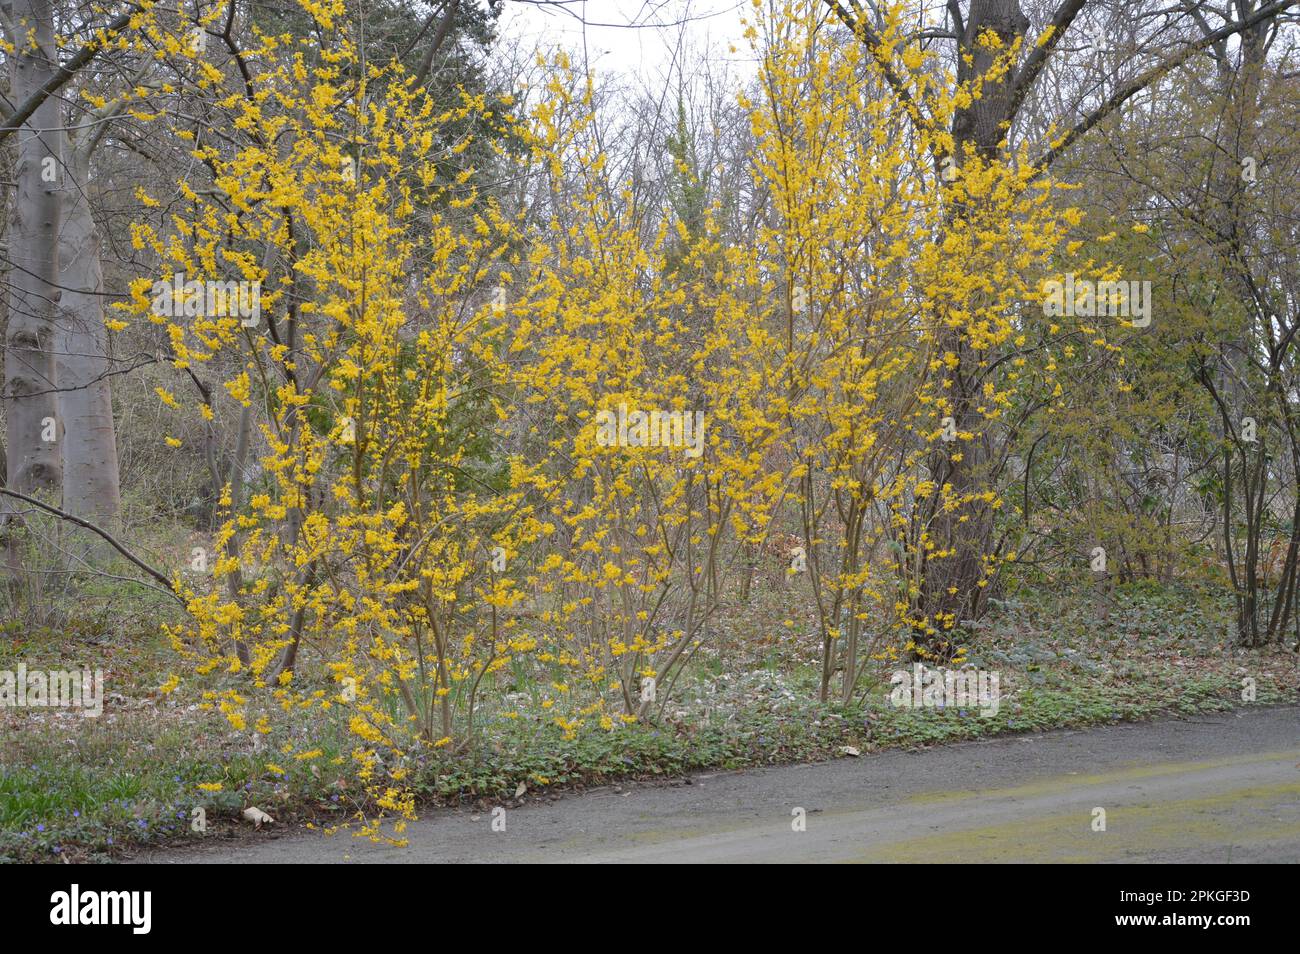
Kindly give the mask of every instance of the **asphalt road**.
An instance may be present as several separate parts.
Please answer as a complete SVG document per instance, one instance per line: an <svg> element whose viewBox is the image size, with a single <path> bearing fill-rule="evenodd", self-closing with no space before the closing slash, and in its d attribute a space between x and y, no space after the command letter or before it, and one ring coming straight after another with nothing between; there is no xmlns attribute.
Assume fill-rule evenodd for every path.
<svg viewBox="0 0 1300 954"><path fill-rule="evenodd" d="M238 846L213 844L139 858L145 862L230 863L689 862L1300 862L1300 707L1287 707L1208 715L1188 719L1011 737L913 752L894 751L825 763L693 776L688 782L606 789L504 809L504 831L494 830L492 813L436 809L408 828L406 848L378 846L349 835L285 834ZM1093 831L1096 808L1105 809L1105 831ZM804 810L805 830L795 831L797 808Z"/></svg>

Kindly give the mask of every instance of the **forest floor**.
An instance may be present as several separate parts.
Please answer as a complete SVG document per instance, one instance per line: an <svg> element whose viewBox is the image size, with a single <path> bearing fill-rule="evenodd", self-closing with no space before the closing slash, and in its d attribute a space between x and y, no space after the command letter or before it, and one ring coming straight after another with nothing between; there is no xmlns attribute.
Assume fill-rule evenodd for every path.
<svg viewBox="0 0 1300 954"><path fill-rule="evenodd" d="M819 762L875 764L873 754L1009 736L1033 737L1055 730L1300 703L1300 660L1291 643L1250 651L1234 646L1222 591L1190 586L1163 587L1140 584L1105 593L1036 591L999 602L970 639L969 663L1000 673L1001 705L989 718L971 710L896 708L888 703L890 671L905 665L881 653L851 705L816 702L820 647L810 618L779 587L760 591L748 605L731 607L656 720L606 731L594 723L564 733L537 703L549 683L542 672L510 693L510 719L500 704L481 713L479 744L462 754L430 749L413 760L408 782L424 817L449 807L479 814L592 790L647 781L682 781L693 773ZM0 635L0 669L103 667L106 685L105 713L97 719L65 711L0 707L0 861L93 861L125 858L145 850L205 843L254 843L308 826L349 828L367 807L349 755L353 746L342 709L276 720L269 735L236 730L202 702L203 684L189 677L170 695L158 690L178 665L157 624L165 605L141 604L107 592L99 602L85 597L65 624L42 631L14 628ZM254 806L276 819L258 831L241 816ZM993 776L970 781L977 788L1003 785ZM1249 679L1254 701L1242 699ZM206 822L195 832L195 810Z"/></svg>

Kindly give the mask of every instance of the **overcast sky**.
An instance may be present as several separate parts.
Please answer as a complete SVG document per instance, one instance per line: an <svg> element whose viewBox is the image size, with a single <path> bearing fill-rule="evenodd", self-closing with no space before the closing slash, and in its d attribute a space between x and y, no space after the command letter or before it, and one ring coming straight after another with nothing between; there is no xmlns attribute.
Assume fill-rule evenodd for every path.
<svg viewBox="0 0 1300 954"><path fill-rule="evenodd" d="M622 72L653 85L674 73L674 52L683 41L696 52L686 60L689 64L703 54L716 63L728 62L736 72L746 72L752 54L742 36L741 16L752 9L749 0L554 0L539 3L508 0L497 31L502 36L560 44L571 51L586 48L590 64L600 72ZM728 52L731 44L738 48L735 54Z"/></svg>

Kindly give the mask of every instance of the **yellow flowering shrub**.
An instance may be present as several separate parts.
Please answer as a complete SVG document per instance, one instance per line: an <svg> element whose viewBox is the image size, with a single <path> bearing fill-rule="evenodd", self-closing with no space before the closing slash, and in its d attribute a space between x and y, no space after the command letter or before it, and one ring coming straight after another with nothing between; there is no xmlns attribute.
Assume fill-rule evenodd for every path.
<svg viewBox="0 0 1300 954"><path fill-rule="evenodd" d="M240 728L252 693L290 710L343 707L363 777L381 811L409 818L413 804L396 767L413 745L460 748L473 738L475 713L489 696L517 719L509 693L529 674L546 719L570 738L585 726L613 732L664 704L691 658L716 635L715 619L755 550L780 529L801 539L790 566L819 616L823 700L836 670L850 701L870 646L895 622L924 637L954 625L917 610L926 566L952 556L934 543L933 523L1001 505L994 491L936 481L935 454L955 455L1004 422L1020 372L988 378L972 429L949 433L951 374L983 362L1017 336L1018 307L1033 297L1070 220L1027 163L963 156L958 175L947 175L952 112L979 92L936 81L938 66L919 48L903 49L897 11L882 41L930 114L889 92L880 58L826 35L815 3L797 2L757 19L749 34L762 61L761 94L743 101L752 132L751 181L766 213L747 236L726 229L715 207L693 222L647 209L610 168L598 136L592 83L559 56L526 116L504 116L470 93L440 105L396 65L366 62L347 38L343 7L303 4L331 42L256 35L240 72L199 74L239 137L189 141L214 187L182 190L187 204L162 228L139 224L133 241L156 257L158 272L135 283L125 313L165 326L175 370L198 381L217 375L222 387L203 387L192 411L208 425L240 420L255 465L226 488L211 567L177 579L190 619L170 635L199 675L230 677L207 698ZM521 150L508 158L535 198L514 209L481 192L468 154L476 128L508 131ZM193 314L161 314L151 289L175 274L200 283L257 282L256 315L228 296ZM158 389L167 408L183 413L177 394Z"/></svg>

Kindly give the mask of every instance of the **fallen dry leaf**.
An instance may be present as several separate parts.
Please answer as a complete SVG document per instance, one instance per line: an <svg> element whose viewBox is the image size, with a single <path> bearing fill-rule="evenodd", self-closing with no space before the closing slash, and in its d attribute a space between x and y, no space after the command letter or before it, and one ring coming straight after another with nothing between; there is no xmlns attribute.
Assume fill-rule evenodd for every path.
<svg viewBox="0 0 1300 954"><path fill-rule="evenodd" d="M270 823L275 821L271 816L255 806L251 806L243 810L242 815L244 819L254 823L256 828L260 828L263 823Z"/></svg>

